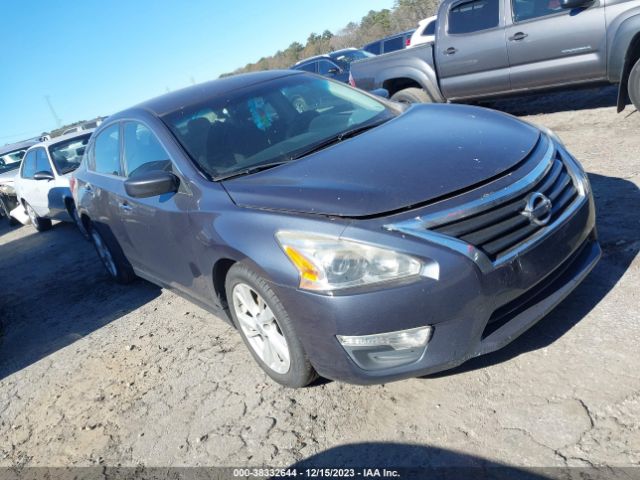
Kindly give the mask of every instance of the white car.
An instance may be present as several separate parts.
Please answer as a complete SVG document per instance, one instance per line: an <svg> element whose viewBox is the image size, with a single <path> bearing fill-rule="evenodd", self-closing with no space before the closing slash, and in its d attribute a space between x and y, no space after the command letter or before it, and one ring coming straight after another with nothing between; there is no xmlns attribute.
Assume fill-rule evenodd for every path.
<svg viewBox="0 0 640 480"><path fill-rule="evenodd" d="M35 145L29 148L25 154L14 184L18 202L18 206L23 208L33 226L39 231L47 230L52 226L52 220L74 221L79 225L76 211L71 192L69 180L73 171L79 166L85 149L93 130L83 130L83 131L61 136Z"/></svg>
<svg viewBox="0 0 640 480"><path fill-rule="evenodd" d="M410 48L427 43L433 43L435 40L435 32L437 16L431 16L419 22L418 26L413 34L411 38L411 42L408 48Z"/></svg>

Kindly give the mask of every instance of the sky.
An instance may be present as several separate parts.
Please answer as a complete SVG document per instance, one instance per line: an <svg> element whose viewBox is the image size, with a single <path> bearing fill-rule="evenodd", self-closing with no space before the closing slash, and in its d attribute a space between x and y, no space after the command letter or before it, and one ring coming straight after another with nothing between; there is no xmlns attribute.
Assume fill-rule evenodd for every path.
<svg viewBox="0 0 640 480"><path fill-rule="evenodd" d="M295 40L304 44L310 32L321 33L326 29L335 32L351 21L358 21L371 9L392 8L393 0L157 0L117 0L49 1L22 0L2 2L3 23L0 48L0 145L35 136L58 127L56 116L65 124L111 114L145 100L192 84L210 80L285 48ZM55 112L55 117L48 105L47 96Z"/></svg>

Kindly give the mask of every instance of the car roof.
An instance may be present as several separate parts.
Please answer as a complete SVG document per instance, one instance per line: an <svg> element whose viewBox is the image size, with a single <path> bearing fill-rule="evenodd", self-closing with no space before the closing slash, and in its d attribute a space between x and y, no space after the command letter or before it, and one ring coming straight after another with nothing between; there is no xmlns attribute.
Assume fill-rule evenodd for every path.
<svg viewBox="0 0 640 480"><path fill-rule="evenodd" d="M303 75L304 72L289 70L271 70L230 76L191 86L156 97L109 116L109 120L116 120L126 116L131 112L138 110L145 110L157 116L162 116L183 107L188 107L194 104L201 102L203 98L211 98L229 93L233 91L279 78L294 75ZM109 122L104 121L103 125Z"/></svg>
<svg viewBox="0 0 640 480"><path fill-rule="evenodd" d="M77 132L75 132L64 135L58 136L45 141L36 143L31 146L31 148L38 147L47 147L72 139L93 133L96 129L87 129Z"/></svg>
<svg viewBox="0 0 640 480"><path fill-rule="evenodd" d="M387 36L382 38L368 43L366 46L375 44L393 38L401 36L409 35L414 33L416 29L412 29L405 31L390 35Z"/></svg>
<svg viewBox="0 0 640 480"><path fill-rule="evenodd" d="M348 47L350 48L346 48L330 52L326 54L317 55L303 59L295 63L293 66L296 67L308 62L313 61L320 59L328 59L330 60L335 59L335 56L349 52L358 51L358 49L353 47Z"/></svg>
<svg viewBox="0 0 640 480"><path fill-rule="evenodd" d="M26 149L38 143L38 140L25 140L27 141L22 141L10 144L5 145L0 147L0 155L10 152L22 149Z"/></svg>

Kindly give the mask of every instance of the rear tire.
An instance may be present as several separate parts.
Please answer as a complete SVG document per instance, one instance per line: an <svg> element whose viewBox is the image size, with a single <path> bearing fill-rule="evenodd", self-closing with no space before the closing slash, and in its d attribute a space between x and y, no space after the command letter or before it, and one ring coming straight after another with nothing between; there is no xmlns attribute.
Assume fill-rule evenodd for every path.
<svg viewBox="0 0 640 480"><path fill-rule="evenodd" d="M92 242L100 259L108 274L114 281L120 284L127 284L135 280L136 276L130 264L126 258L119 245L111 233L105 228L101 228L91 223L89 231Z"/></svg>
<svg viewBox="0 0 640 480"><path fill-rule="evenodd" d="M52 225L51 220L47 218L39 217L33 208L25 201L25 209L30 219L32 224L37 231L42 232L51 229Z"/></svg>
<svg viewBox="0 0 640 480"><path fill-rule="evenodd" d="M229 271L225 283L225 289L232 319L244 342L257 363L271 378L282 385L293 388L305 387L316 379L317 375L309 361L286 310L266 280L242 264L234 264Z"/></svg>
<svg viewBox="0 0 640 480"><path fill-rule="evenodd" d="M396 102L408 104L423 103L432 103L432 100L426 92L420 88L412 87L401 90L397 92L391 96L391 100Z"/></svg>
<svg viewBox="0 0 640 480"><path fill-rule="evenodd" d="M85 227L80 217L73 201L69 200L67 205L67 209L70 216L73 220L81 234L86 240L91 240L91 237L88 231Z"/></svg>
<svg viewBox="0 0 640 480"><path fill-rule="evenodd" d="M627 88L630 99L636 109L640 112L640 59L638 59L632 69L629 75L628 80Z"/></svg>

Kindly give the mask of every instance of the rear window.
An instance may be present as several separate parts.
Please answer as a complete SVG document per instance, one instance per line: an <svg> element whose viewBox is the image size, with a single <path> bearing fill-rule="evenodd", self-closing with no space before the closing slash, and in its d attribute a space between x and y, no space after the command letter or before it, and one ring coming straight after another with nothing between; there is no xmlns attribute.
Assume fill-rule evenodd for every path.
<svg viewBox="0 0 640 480"><path fill-rule="evenodd" d="M433 36L435 33L435 28L436 22L434 21L430 21L424 29L422 33L422 36Z"/></svg>
<svg viewBox="0 0 640 480"><path fill-rule="evenodd" d="M448 20L448 33L453 34L463 34L475 32L496 27L499 23L499 7L498 0L474 0L472 1L463 3L454 7L449 11Z"/></svg>
<svg viewBox="0 0 640 480"><path fill-rule="evenodd" d="M96 138L93 154L94 155L93 166L96 172L113 175L121 175L120 160L119 124L117 123L104 129Z"/></svg>
<svg viewBox="0 0 640 480"><path fill-rule="evenodd" d="M21 149L16 151L8 152L4 153L0 155L0 173L2 173L13 170L17 169L20 165L26 151L26 149Z"/></svg>
<svg viewBox="0 0 640 480"><path fill-rule="evenodd" d="M316 72L316 62L311 62L298 66L296 66L295 69L309 72L314 73Z"/></svg>
<svg viewBox="0 0 640 480"><path fill-rule="evenodd" d="M91 134L81 136L49 146L49 152L58 173L63 175L77 169L81 161Z"/></svg>
<svg viewBox="0 0 640 480"><path fill-rule="evenodd" d="M405 48L404 36L400 36L384 41L383 46L384 44L384 53L395 51Z"/></svg>
<svg viewBox="0 0 640 480"><path fill-rule="evenodd" d="M371 53L375 55L377 55L381 53L381 42L377 42L364 46L364 50Z"/></svg>

